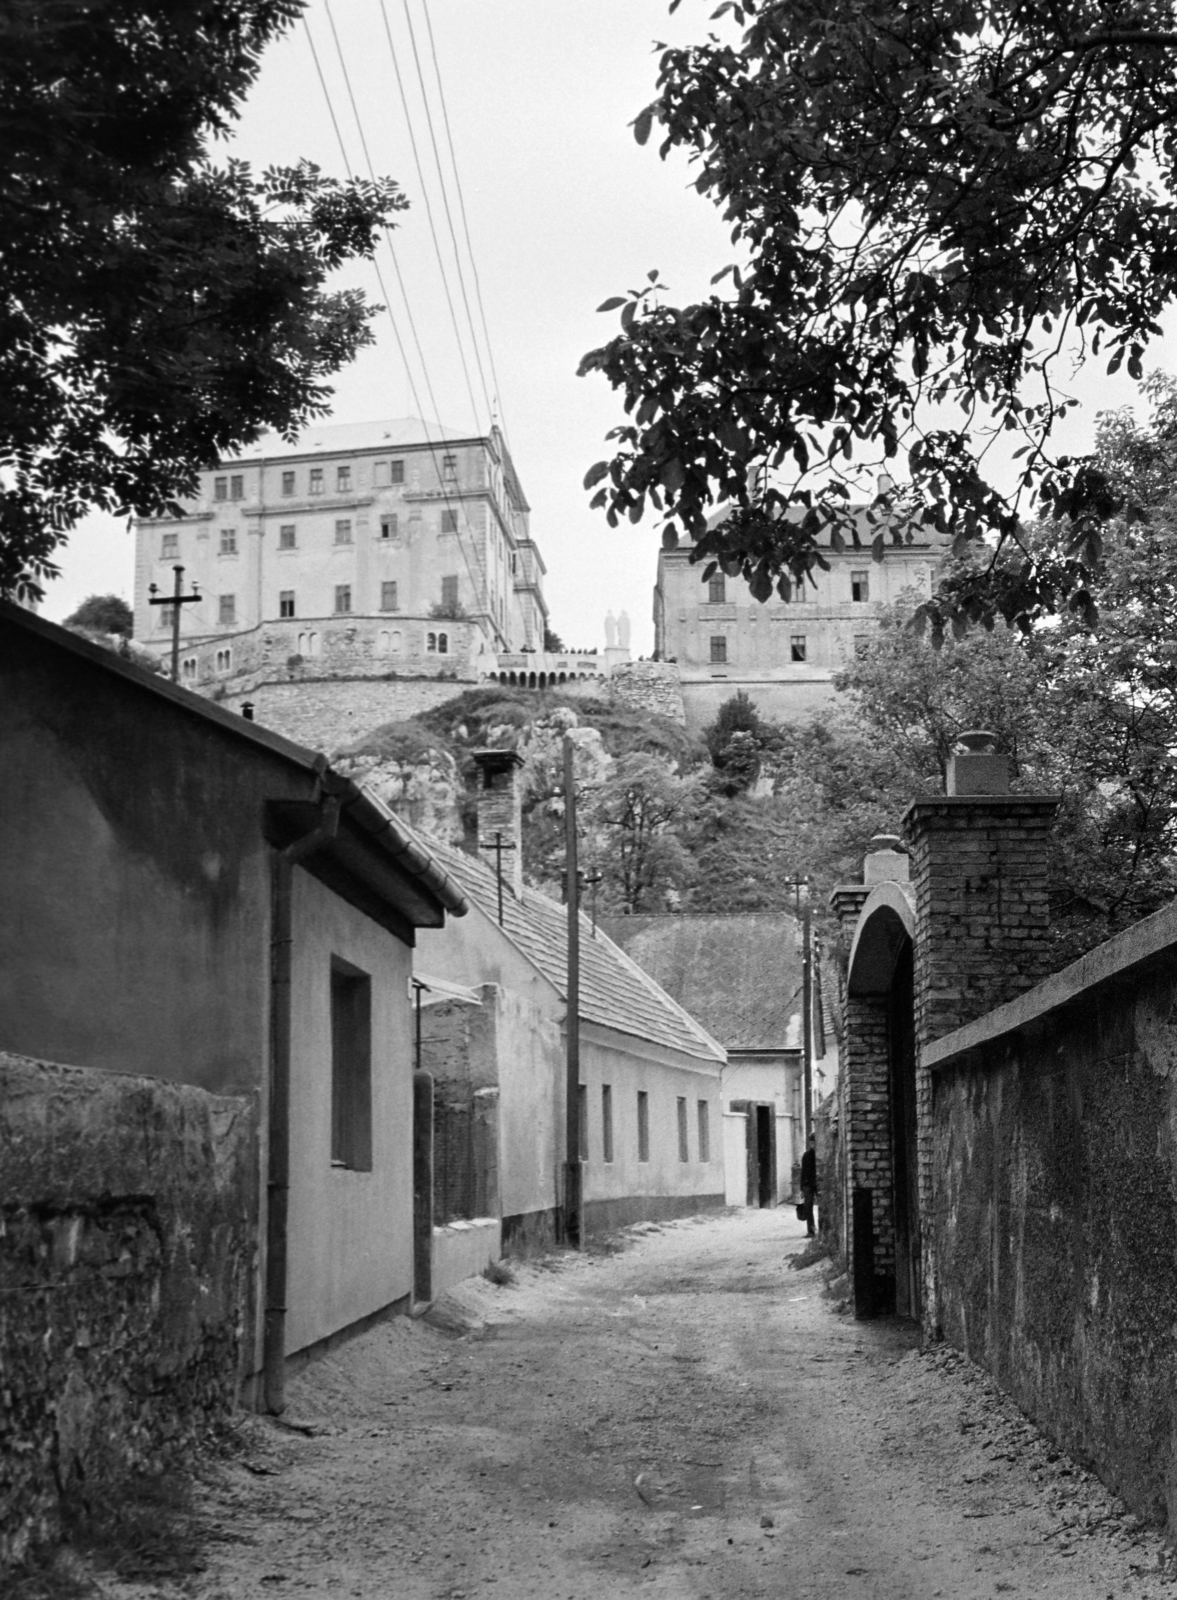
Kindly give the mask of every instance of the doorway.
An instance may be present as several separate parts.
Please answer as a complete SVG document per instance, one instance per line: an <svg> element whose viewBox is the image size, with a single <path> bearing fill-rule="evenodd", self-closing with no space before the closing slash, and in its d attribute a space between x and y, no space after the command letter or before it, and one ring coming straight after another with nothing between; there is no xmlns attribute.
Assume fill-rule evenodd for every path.
<svg viewBox="0 0 1177 1600"><path fill-rule="evenodd" d="M745 1113L747 1176L746 1204L752 1208L770 1208L776 1204L776 1118L773 1104L741 1103L740 1107Z"/></svg>

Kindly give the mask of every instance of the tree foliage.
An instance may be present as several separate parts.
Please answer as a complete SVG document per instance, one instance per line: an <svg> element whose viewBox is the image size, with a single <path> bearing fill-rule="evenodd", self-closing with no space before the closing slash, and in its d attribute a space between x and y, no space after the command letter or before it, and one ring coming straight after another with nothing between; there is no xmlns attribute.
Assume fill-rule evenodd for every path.
<svg viewBox="0 0 1177 1600"><path fill-rule="evenodd" d="M585 478L611 522L659 511L667 543L695 539L694 556L745 576L758 600L825 563L824 547L866 542L877 556L921 522L955 537L957 552L989 530L1014 546L1033 503L1057 517L1065 534L1047 567L1027 548L1002 567L1000 584L980 565L932 613L941 630L946 616L1026 621L1064 600L1089 621L1103 525L1130 507L1096 458L1073 461L1051 456L1051 428L1072 404L1058 370L1078 354L1141 379L1144 351L1177 287L1177 18L1172 0L1123 5L1093 0L872 0L727 0L714 15L735 22L740 35L662 51L657 98L635 121L639 143L658 126L662 153L685 151L697 167L696 188L724 212L738 260L713 279L726 285L699 305L668 304L658 275L600 308L621 311L621 333L582 361L621 392L629 419L611 433L615 452ZM847 510L865 465L900 460L909 487L884 486L866 527ZM1014 489L998 487L985 457L996 434L1017 445ZM724 502L731 514L709 529L708 514Z"/></svg>
<svg viewBox="0 0 1177 1600"><path fill-rule="evenodd" d="M698 800L698 783L678 776L654 754L636 750L620 758L609 778L596 789L585 809L586 825L602 834L607 842L597 864L605 880L605 902L628 914L663 907L655 904L655 891L678 890L694 876L691 860L680 836Z"/></svg>
<svg viewBox="0 0 1177 1600"><path fill-rule="evenodd" d="M5 153L5 181L0 187L0 569L0 588L36 594L58 543L90 508L157 516L194 491L198 471L272 427L288 437L328 407L327 379L369 341L372 308L357 291L328 292L328 274L352 257L371 255L382 229L406 203L392 182L332 181L307 162L254 174L239 160L213 165L208 141L226 132L256 74L263 48L302 13L302 0L21 0L6 0L0 20L0 131Z"/></svg>
<svg viewBox="0 0 1177 1600"><path fill-rule="evenodd" d="M115 634L128 638L133 636L133 613L130 606L119 595L89 595L65 621L65 626L100 633Z"/></svg>

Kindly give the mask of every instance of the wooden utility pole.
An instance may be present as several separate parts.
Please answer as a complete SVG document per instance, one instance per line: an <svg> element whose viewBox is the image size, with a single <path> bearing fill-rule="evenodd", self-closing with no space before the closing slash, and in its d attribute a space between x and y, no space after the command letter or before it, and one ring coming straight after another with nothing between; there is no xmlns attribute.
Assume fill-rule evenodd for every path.
<svg viewBox="0 0 1177 1600"><path fill-rule="evenodd" d="M565 1242L578 1249L581 1243L582 1175L580 1140L580 1073L579 1000L580 978L579 879L577 860L577 833L574 767L574 741L566 732L563 742L563 765L566 855L565 868L568 927L567 940L566 1095L566 1148L563 1233Z"/></svg>
<svg viewBox="0 0 1177 1600"><path fill-rule="evenodd" d="M171 663L171 677L173 682L179 682L180 625L181 609L184 604L199 602L202 596L194 583L192 593L186 596L182 592L182 579L185 568L181 565L174 565L175 578L173 595L167 596L159 595L158 586L153 583L149 587L149 604L153 606L170 606L172 610L171 620L172 632Z"/></svg>
<svg viewBox="0 0 1177 1600"><path fill-rule="evenodd" d="M804 1137L804 1148L808 1148L808 1141L813 1125L812 1094L813 1066L813 1031L812 1027L813 981L811 910L808 877L796 877L788 881L794 890L796 910L802 921L802 1007L801 1030L803 1059Z"/></svg>

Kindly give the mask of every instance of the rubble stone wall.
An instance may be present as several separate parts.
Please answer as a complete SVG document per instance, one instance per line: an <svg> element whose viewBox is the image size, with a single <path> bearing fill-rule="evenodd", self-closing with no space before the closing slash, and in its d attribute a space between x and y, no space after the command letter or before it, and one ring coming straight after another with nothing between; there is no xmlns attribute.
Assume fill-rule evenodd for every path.
<svg viewBox="0 0 1177 1600"><path fill-rule="evenodd" d="M617 666L608 680L609 697L619 704L633 709L664 715L684 725L686 719L679 669L672 663L640 661Z"/></svg>
<svg viewBox="0 0 1177 1600"><path fill-rule="evenodd" d="M134 1076L48 1064L0 1053L0 1336L0 1570L59 1533L64 1502L79 1485L115 1485L126 1472L157 1469L228 1413L235 1403L255 1247L256 1129L250 1101Z"/></svg>
<svg viewBox="0 0 1177 1600"><path fill-rule="evenodd" d="M255 721L309 748L333 755L383 723L405 720L451 699L470 684L450 678L405 677L378 679L309 680L286 683L263 683L246 692L229 694L222 703L238 712L245 701L253 702Z"/></svg>
<svg viewBox="0 0 1177 1600"><path fill-rule="evenodd" d="M1177 914L1169 909L1129 930L1026 994L939 1042L931 1051L934 1190L929 1232L937 1268L933 1314L943 1336L986 1368L1048 1434L1097 1473L1139 1513L1177 1528L1177 993Z"/></svg>

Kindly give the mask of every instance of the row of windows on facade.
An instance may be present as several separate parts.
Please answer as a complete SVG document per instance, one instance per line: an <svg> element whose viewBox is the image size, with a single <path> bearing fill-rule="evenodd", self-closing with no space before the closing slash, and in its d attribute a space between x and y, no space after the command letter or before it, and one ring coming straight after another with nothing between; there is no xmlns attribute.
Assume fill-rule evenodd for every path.
<svg viewBox="0 0 1177 1600"><path fill-rule="evenodd" d="M728 639L721 634L710 638L710 661L712 665L731 664L731 658L728 651ZM790 640L790 660L794 663L804 663L807 659L807 637L803 635L791 635ZM859 656L868 648L871 641L869 635L854 635L854 653Z"/></svg>
<svg viewBox="0 0 1177 1600"><path fill-rule="evenodd" d="M244 475L237 474L214 477L214 501L241 501L245 498ZM405 483L404 459L374 461L374 483L377 488ZM353 475L351 463L342 463L335 466L334 492L346 494L353 491ZM307 491L311 496L325 494L328 468L313 467L308 470ZM445 454L441 458L440 475L443 481L457 482L457 455ZM288 469L281 472L281 495L291 497L298 493L298 475L296 470Z"/></svg>
<svg viewBox="0 0 1177 1600"><path fill-rule="evenodd" d="M869 572L865 570L852 570L850 575L851 579L851 598L853 602L863 603L869 601ZM727 601L726 580L723 575L715 575L708 582L708 602L712 604L723 604ZM781 598L788 602L792 600L794 592L792 583L785 577L781 584Z"/></svg>
<svg viewBox="0 0 1177 1600"><path fill-rule="evenodd" d="M220 528L219 533L219 554L238 555L238 531L234 528ZM399 533L399 518L396 513L380 517L378 538L384 541L395 540ZM334 544L339 545L350 545L354 543L352 519L336 519L334 526ZM298 549L297 524L279 525L278 548L284 550ZM179 534L175 532L161 534L161 560L174 558L180 555ZM442 509L439 531L444 534L458 534L458 512L452 509ZM512 554L512 572L515 572L515 558Z"/></svg>
<svg viewBox="0 0 1177 1600"><path fill-rule="evenodd" d="M401 631L380 630L374 638L374 651L377 656L400 655L404 646ZM298 633L297 652L302 657L316 657L321 654L322 638L316 630ZM450 653L450 640L447 631L430 631L423 635L425 653L446 655ZM181 659L182 682L195 683L199 676L199 659L196 655ZM226 646L215 651L215 672L219 675L232 671L232 650Z"/></svg>
<svg viewBox="0 0 1177 1600"><path fill-rule="evenodd" d="M332 1117L331 1122L331 1165L356 1170L372 1170L371 977L336 957L331 964ZM614 1125L612 1085L601 1085L600 1114L600 1158L607 1163L614 1161ZM636 1122L638 1161L649 1162L651 1146L649 1092L636 1091ZM691 1161L689 1104L686 1096L676 1097L676 1125L679 1161ZM701 1099L696 1102L696 1137L697 1161L710 1162L709 1102ZM579 1086L580 1160L592 1160L587 1085Z"/></svg>
<svg viewBox="0 0 1177 1600"><path fill-rule="evenodd" d="M236 594L223 594L218 597L218 624L232 626L237 623ZM442 578L441 604L444 609L455 610L459 602L458 575L449 575ZM336 585L334 589L334 615L348 615L353 613L353 591L351 585ZM394 612L399 609L397 581L383 581L380 586L380 612ZM293 619L297 615L296 590L284 590L279 592L279 619ZM173 626L173 606L159 607L158 628L166 630Z"/></svg>
<svg viewBox="0 0 1177 1600"><path fill-rule="evenodd" d="M602 1084L600 1100L600 1159L607 1164L614 1161L614 1127L613 1092L611 1084ZM639 1090L636 1094L636 1125L638 1161L650 1161L650 1133L649 1092ZM676 1125L679 1161L691 1161L689 1107L687 1097L678 1096L676 1100ZM709 1102L701 1099L696 1102L696 1126L697 1160L704 1163L710 1160L710 1137ZM594 1158L589 1123L589 1099L587 1086L582 1084L579 1088L579 1126L580 1160L587 1161Z"/></svg>

